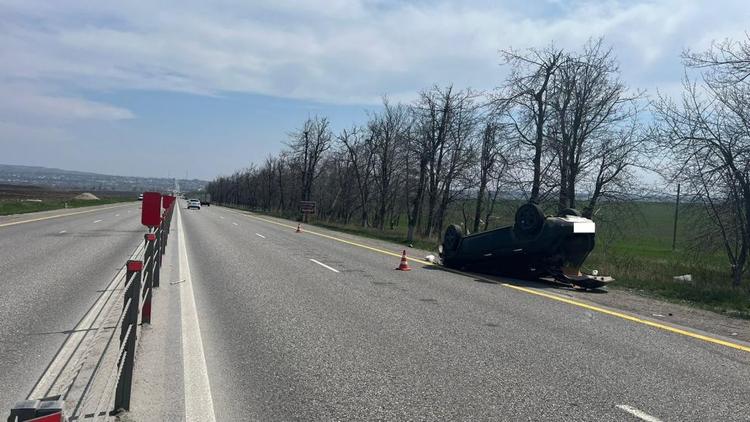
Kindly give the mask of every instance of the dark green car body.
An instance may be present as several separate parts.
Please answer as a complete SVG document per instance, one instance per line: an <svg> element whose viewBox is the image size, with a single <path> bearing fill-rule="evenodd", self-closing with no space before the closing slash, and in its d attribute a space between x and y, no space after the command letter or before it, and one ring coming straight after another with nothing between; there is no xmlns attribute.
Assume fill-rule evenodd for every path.
<svg viewBox="0 0 750 422"><path fill-rule="evenodd" d="M516 277L551 277L562 283L588 288L597 288L614 281L609 277L595 275L582 275L579 270L595 245L595 222L582 217L574 210L567 210L560 216L545 216L539 207L534 204L525 204L518 209L515 225L464 236L458 226L450 226L446 232L440 252L443 265L453 268Z"/></svg>

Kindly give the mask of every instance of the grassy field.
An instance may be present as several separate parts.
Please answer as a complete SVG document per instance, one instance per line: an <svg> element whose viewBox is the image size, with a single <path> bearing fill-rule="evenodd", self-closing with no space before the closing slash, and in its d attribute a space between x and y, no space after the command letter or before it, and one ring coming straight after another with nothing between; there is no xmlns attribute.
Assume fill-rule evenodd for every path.
<svg viewBox="0 0 750 422"><path fill-rule="evenodd" d="M672 251L672 242L674 218L674 205L662 203L642 203L636 205L629 218L614 224L598 223L597 246L586 262L586 269L598 268L602 273L612 274L617 280L614 288L627 289L677 302L687 303L717 312L750 320L750 282L746 280L742 288L734 288L731 284L730 263L722 250L705 246L699 248L696 232L711 226L709 222L702 219L702 214L696 206L682 206L677 232L676 248ZM673 276L689 274L693 277L691 282L674 281Z"/></svg>
<svg viewBox="0 0 750 422"><path fill-rule="evenodd" d="M709 223L703 219L699 209L693 205L683 205L680 210L676 248L672 251L672 242L674 218L674 205L667 203L635 203L625 206L604 206L597 214L597 244L582 270L589 272L595 269L616 279L611 288L629 290L640 294L699 307L738 318L750 319L750 281L746 281L743 287L739 289L731 287L729 261L721 250L704 249L701 253L695 249L694 233L697 226L710 227ZM387 240L405 245L406 221L404 216L393 230L381 231L356 225L343 225L313 220L311 224L372 238ZM492 219L490 228L512 223L517 203L509 201L500 205ZM436 251L438 240L419 238L413 242L413 246L422 249ZM463 220L461 209L457 206L448 217L447 222L460 224ZM673 276L691 274L691 282L674 281ZM467 213L471 206L467 204Z"/></svg>
<svg viewBox="0 0 750 422"><path fill-rule="evenodd" d="M83 200L73 199L82 191L64 191L48 189L34 186L0 185L0 215L9 215L68 208L77 208L89 206L110 204L135 200L135 194L126 192L94 192L99 200Z"/></svg>

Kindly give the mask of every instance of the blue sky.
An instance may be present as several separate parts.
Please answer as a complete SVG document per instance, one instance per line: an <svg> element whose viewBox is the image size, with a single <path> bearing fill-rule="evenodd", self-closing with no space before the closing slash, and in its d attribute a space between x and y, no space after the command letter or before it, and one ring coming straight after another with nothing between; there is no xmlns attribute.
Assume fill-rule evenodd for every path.
<svg viewBox="0 0 750 422"><path fill-rule="evenodd" d="M367 110L377 110L380 97L387 93L393 100L410 102L418 91L435 83L490 90L501 84L506 70L500 66L499 49L541 47L553 42L560 47L578 48L590 37L604 36L620 60L623 77L632 88L678 94L682 72L678 54L685 48L704 50L713 40L744 37L750 17L750 5L744 0L589 1L585 0L428 1L346 0L205 1L123 2L0 0L0 86L4 94L0 100L0 163L36 165L128 175L197 177L207 179L242 168L280 150L289 133L310 115L328 115L336 129L365 120Z"/></svg>

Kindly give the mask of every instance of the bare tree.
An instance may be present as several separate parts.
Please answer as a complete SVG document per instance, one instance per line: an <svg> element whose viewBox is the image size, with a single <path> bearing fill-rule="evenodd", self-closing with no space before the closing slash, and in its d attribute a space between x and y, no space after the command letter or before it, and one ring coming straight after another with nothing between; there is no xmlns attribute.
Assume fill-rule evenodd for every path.
<svg viewBox="0 0 750 422"><path fill-rule="evenodd" d="M367 138L367 132L356 126L349 130L344 129L338 137L338 140L344 145L356 179L359 196L361 212L361 223L362 227L367 227L369 222L369 217L368 213L369 209L371 183L374 176L375 156L375 145L371 138Z"/></svg>
<svg viewBox="0 0 750 422"><path fill-rule="evenodd" d="M383 111L379 114L375 115L370 122L369 127L374 146L374 154L377 159L376 183L378 190L378 205L376 217L376 226L383 231L385 225L387 210L393 206L393 190L392 185L397 165L397 156L400 144L404 143L409 130L409 114L407 108L400 104L392 105L385 96L383 102Z"/></svg>
<svg viewBox="0 0 750 422"><path fill-rule="evenodd" d="M476 102L477 94L469 89L455 93L453 109L447 148L447 169L439 185L440 202L436 211L435 226L428 234L429 237L434 233L441 233L444 225L445 216L451 203L457 199L465 196L464 192L469 188L473 188L473 176L468 176L468 171L472 169L476 160L477 126L479 119L478 113L479 107Z"/></svg>
<svg viewBox="0 0 750 422"><path fill-rule="evenodd" d="M473 228L473 232L478 232L482 215L483 203L491 171L495 167L498 157L499 152L497 147L498 129L497 123L492 119L487 119L482 130L478 168L479 176L479 184L477 192Z"/></svg>
<svg viewBox="0 0 750 422"><path fill-rule="evenodd" d="M605 136L597 140L591 147L590 169L584 182L589 186L589 196L582 211L584 217L593 218L599 203L606 200L612 202L632 201L636 197L639 190L638 179L634 173L634 169L644 167L642 156L646 151L648 137L641 129L637 121L633 119L629 127L622 127L615 130L609 130Z"/></svg>
<svg viewBox="0 0 750 422"><path fill-rule="evenodd" d="M686 69L699 71L703 82L697 83L685 75L682 101L678 104L661 96L655 108L659 130L657 140L671 155L675 164L668 172L672 178L682 181L703 204L715 227L718 239L730 262L733 285L740 286L746 270L750 241L750 85L747 78L747 65L750 61L750 37L741 43L725 42L713 47L705 53L685 53Z"/></svg>
<svg viewBox="0 0 750 422"><path fill-rule="evenodd" d="M627 166L634 154L624 154L633 150L628 143L638 144L637 136L633 136L632 125L623 132L622 127L631 123L638 113L637 101L641 99L642 93L629 94L627 88L619 78L619 68L611 50L604 48L602 39L587 42L581 54L567 54L553 78L553 95L549 96L553 112L552 127L549 134L551 146L557 158L559 177L558 211L576 207L577 185L588 172L595 171L599 173L593 198L594 204L598 200L604 185L615 180Z"/></svg>
<svg viewBox="0 0 750 422"><path fill-rule="evenodd" d="M511 106L507 108L508 114L513 123L520 146L531 149L531 166L532 178L529 200L536 202L541 201L543 180L547 166L543 165L542 161L546 146L545 133L550 117L549 106L549 97L551 93L551 82L564 57L564 52L551 46L542 50L531 49L525 55L511 50L501 52L507 65L511 66L511 71L505 83L504 91L498 94L495 102L509 102Z"/></svg>
<svg viewBox="0 0 750 422"><path fill-rule="evenodd" d="M307 201L311 199L312 190L314 181L317 176L318 165L323 155L331 146L332 136L329 126L329 122L327 118L321 118L317 117L307 119L302 129L295 133L291 134L291 139L288 144L300 168L301 188L301 200Z"/></svg>
<svg viewBox="0 0 750 422"><path fill-rule="evenodd" d="M453 86L443 89L435 86L430 90L422 91L417 101L412 108L414 115L414 128L410 141L409 153L415 156L415 160L408 160L407 165L414 161L419 162L418 175L410 205L407 240L413 240L416 227L420 225L425 194L427 194L427 219L424 234L429 235L432 228L439 196L439 185L443 171L443 163L446 151L446 144L449 134L453 109Z"/></svg>
<svg viewBox="0 0 750 422"><path fill-rule="evenodd" d="M750 34L746 33L746 38L740 41L727 39L721 42L714 42L711 48L704 52L695 53L687 51L683 54L683 58L687 66L697 69L708 69L711 71L703 75L717 82L750 83Z"/></svg>
<svg viewBox="0 0 750 422"><path fill-rule="evenodd" d="M423 235L427 237L432 236L440 192L440 185L444 170L444 164L448 147L447 143L452 123L455 99L453 85L443 89L436 86L432 90L422 92L419 106L424 127L422 134L426 138L424 144L428 160L427 165L427 199L426 222Z"/></svg>
<svg viewBox="0 0 750 422"><path fill-rule="evenodd" d="M506 152L504 148L508 143L509 138L508 130L510 125L501 122L498 118L506 113L502 108L506 103L499 108L492 109L484 118L483 125L479 134L478 159L475 172L475 183L478 175L478 182L473 224L473 231L478 232L485 216L483 230L486 230L489 224L488 220L494 210L494 205L498 197L501 180L504 175L504 166L507 162ZM488 185L494 180L493 189L488 193ZM484 209L488 205L487 213L483 215Z"/></svg>
<svg viewBox="0 0 750 422"><path fill-rule="evenodd" d="M408 211L407 232L407 241L412 242L419 226L421 217L427 178L427 170L430 160L431 149L429 146L429 141L430 137L426 133L429 129L429 125L425 126L422 116L416 113L418 117L415 117L416 125L413 129L411 136L407 137L408 142L406 159L404 163L406 177L407 195L406 199ZM417 164L416 176L412 176L412 165Z"/></svg>

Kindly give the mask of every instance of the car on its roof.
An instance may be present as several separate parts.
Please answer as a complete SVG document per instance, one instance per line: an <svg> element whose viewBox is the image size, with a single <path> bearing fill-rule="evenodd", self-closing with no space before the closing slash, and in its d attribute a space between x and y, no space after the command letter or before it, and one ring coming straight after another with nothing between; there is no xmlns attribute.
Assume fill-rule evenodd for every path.
<svg viewBox="0 0 750 422"><path fill-rule="evenodd" d="M586 289L594 289L602 287L613 281L611 276L599 276L597 272L590 275L581 273L580 269L595 245L595 224L591 219L585 218L575 209L565 209L555 216L546 216L538 205L530 202L519 207L516 213L514 225L472 234L464 234L460 226L451 224L447 229L439 249L442 264L451 268L503 276L540 278Z"/></svg>

